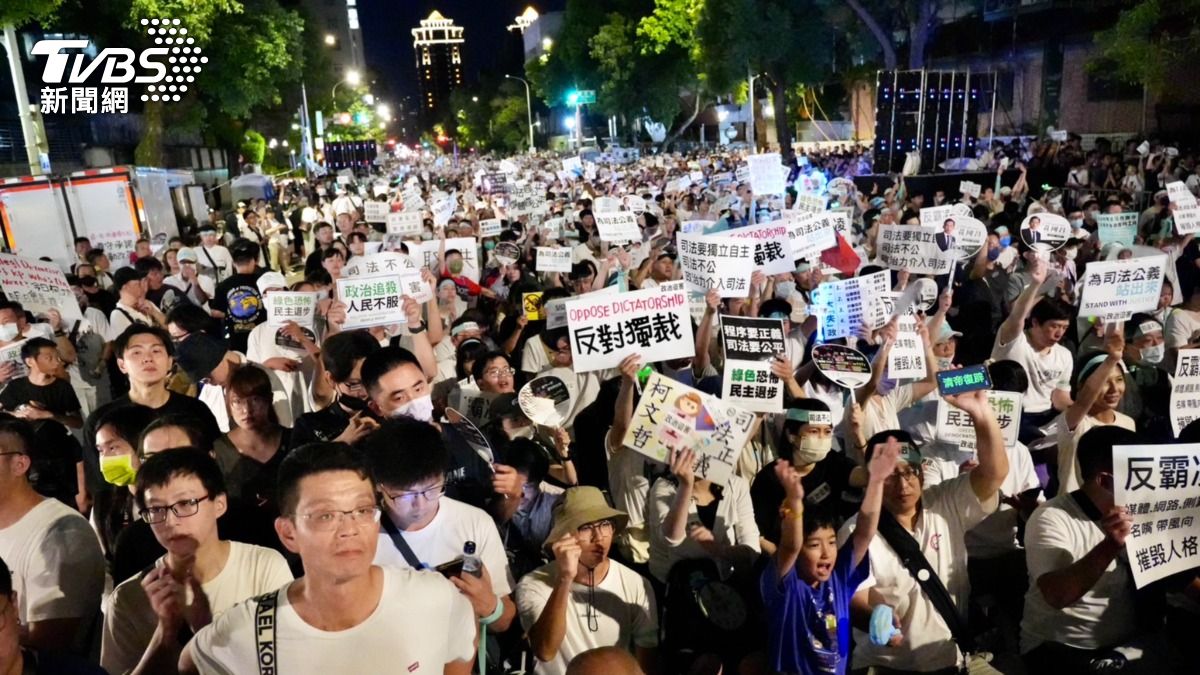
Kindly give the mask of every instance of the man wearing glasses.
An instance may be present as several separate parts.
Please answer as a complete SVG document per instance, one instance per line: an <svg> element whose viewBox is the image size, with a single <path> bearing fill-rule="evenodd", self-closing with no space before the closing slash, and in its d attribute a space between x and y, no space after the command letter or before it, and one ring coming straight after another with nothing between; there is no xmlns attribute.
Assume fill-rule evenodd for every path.
<svg viewBox="0 0 1200 675"><path fill-rule="evenodd" d="M628 521L628 515L610 507L598 487L584 486L567 489L554 515L554 524L545 544L553 549L554 561L523 577L516 588L521 624L526 630L537 661L534 671L537 675L564 675L572 658L583 652L600 647L617 647L633 652L644 671L650 675L657 673L658 627L654 593L649 581L631 569L607 557L615 537Z"/></svg>
<svg viewBox="0 0 1200 675"><path fill-rule="evenodd" d="M104 620L101 665L112 674L167 671L175 667L186 638L210 622L212 617L236 604L276 589L293 579L284 557L273 549L219 539L217 520L227 511L227 494L219 466L207 453L193 448L174 448L148 456L139 469L134 490L142 520L149 524L154 536L167 552L152 568L116 587Z"/></svg>
<svg viewBox="0 0 1200 675"><path fill-rule="evenodd" d="M384 509L382 525L375 561L378 565L429 569L443 567L443 572L471 603L477 619L495 633L506 631L517 612L511 594L515 583L509 569L507 556L494 521L486 511L444 495L450 456L436 427L410 419L394 419L383 422L379 430L361 443L371 461ZM480 576L454 571L468 541L474 544L474 554L484 563ZM398 452L396 440L405 439L405 448Z"/></svg>
<svg viewBox="0 0 1200 675"><path fill-rule="evenodd" d="M12 584L16 597L16 614L22 626L21 644L43 650L85 652L88 629L97 617L104 585L104 561L95 532L78 512L59 501L46 498L36 492L30 481L30 472L34 468L36 448L33 432L28 422L0 413L0 558L11 563Z"/></svg>
<svg viewBox="0 0 1200 675"><path fill-rule="evenodd" d="M372 564L378 543L380 514L377 490L365 455L341 443L313 443L294 450L281 464L278 479L280 515L275 528L285 547L301 556L306 575L276 591L231 607L199 631L180 655L180 673L339 673L468 675L473 660L475 628L470 604L440 575Z"/></svg>

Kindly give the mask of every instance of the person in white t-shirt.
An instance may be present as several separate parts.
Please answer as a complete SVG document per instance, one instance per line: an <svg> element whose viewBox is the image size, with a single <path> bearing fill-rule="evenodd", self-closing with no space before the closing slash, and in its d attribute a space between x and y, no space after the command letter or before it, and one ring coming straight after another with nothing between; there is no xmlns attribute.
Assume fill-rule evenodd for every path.
<svg viewBox="0 0 1200 675"><path fill-rule="evenodd" d="M555 513L554 525L546 543L553 548L554 561L521 578L516 591L520 618L537 661L533 672L539 675L565 675L568 664L576 655L597 647L617 647L633 653L644 671L657 673L658 626L654 592L648 580L608 556L614 537L627 522L627 514L609 507L598 487L584 486L568 489Z"/></svg>
<svg viewBox="0 0 1200 675"><path fill-rule="evenodd" d="M936 389L936 368L928 368L926 377L913 383L896 385L887 393L880 393L879 389L885 373L889 355L898 334L898 320L893 320L879 331L884 343L874 356L871 378L866 385L855 390L855 395L863 411L863 436L870 437L883 430L900 428L899 413L920 401ZM928 328L923 320L915 322L925 354L925 363L930 364L938 363ZM850 454L851 458L857 460L861 459L861 453L856 447Z"/></svg>
<svg viewBox="0 0 1200 675"><path fill-rule="evenodd" d="M312 329L298 325L295 321L287 321L283 326L273 325L271 321L266 321L254 327L248 336L246 358L270 370L280 383L294 417L317 409L305 383L312 381L320 354L318 335ZM284 275L278 272L266 272L259 277L256 284L264 300L272 293L289 291ZM303 283L296 287L296 292L315 292L315 286Z"/></svg>
<svg viewBox="0 0 1200 675"><path fill-rule="evenodd" d="M1081 466L1081 487L1077 492L1064 493L1044 503L1033 514L1025 531L1029 582L1021 635L1021 651L1030 675L1100 672L1094 664L1106 661L1126 664L1126 669L1116 668L1111 672L1170 673L1162 658L1167 649L1155 649L1138 639L1135 593L1125 542L1133 526L1131 514L1113 501L1113 446L1139 444L1134 431L1122 429L1094 429L1080 437L1078 459ZM1118 652L1114 649L1132 642L1140 649Z"/></svg>
<svg viewBox="0 0 1200 675"><path fill-rule="evenodd" d="M866 442L868 461L873 448L894 438L902 443L901 461L890 479L885 482L880 534L888 531L886 520L897 522L923 552L929 569L940 578L953 600L960 621L964 623L970 589L964 534L997 509L999 489L1010 469L1002 435L984 390L948 397L947 401L966 412L974 423L978 453L978 465L968 473L925 490L923 483L921 455L905 431L891 430L878 433ZM876 536L870 545L871 577L861 585L850 606L860 625L866 625L874 604L881 602L895 608L903 640L899 646L875 646L865 633L855 630L857 649L853 655L853 668L883 667L888 669L925 671L954 668L960 664L960 655L949 626L884 536ZM855 519L849 520L839 533L839 546L854 531Z"/></svg>
<svg viewBox="0 0 1200 675"><path fill-rule="evenodd" d="M144 274L131 267L125 267L118 270L114 277L114 292L118 294L118 302L109 316L109 332L106 339L113 343L121 333L131 325L135 323L151 326L164 326L166 321L161 311L146 299L147 286Z"/></svg>
<svg viewBox="0 0 1200 675"><path fill-rule="evenodd" d="M193 304L204 307L215 291L215 284L213 278L199 273L197 253L194 249L183 248L177 254L177 261L179 265L179 273L168 276L164 279L164 283L172 286L183 292Z"/></svg>
<svg viewBox="0 0 1200 675"><path fill-rule="evenodd" d="M1068 329L1071 315L1068 308L1058 301L1050 298L1041 298L1039 291L1047 276L1047 264L1044 260L1036 259L1029 264L1029 282L1013 304L1010 314L1000 327L991 355L993 360L1011 359L1021 364L1029 377L1029 388L1023 395L1023 409L1019 441L1029 443L1042 436L1040 428L1053 420L1059 411L1066 410L1071 404L1070 383L1073 366L1071 352L1059 343ZM1024 326L1027 318L1032 319L1027 331Z"/></svg>
<svg viewBox="0 0 1200 675"><path fill-rule="evenodd" d="M219 239L216 227L208 222L200 226L199 231L201 246L192 248L195 254L202 273L218 283L233 274L233 260L228 248L217 243Z"/></svg>
<svg viewBox="0 0 1200 675"><path fill-rule="evenodd" d="M511 594L515 583L509 570L507 557L495 523L487 512L444 495L450 459L440 433L432 425L407 418L388 421L361 443L371 462L384 507L382 525L375 557L375 564L389 567L431 569L463 559L471 548L483 567L475 575L464 569L449 579L472 604L476 620L496 633L506 631L517 613ZM397 439L404 439L402 451Z"/></svg>
<svg viewBox="0 0 1200 675"><path fill-rule="evenodd" d="M101 664L109 673L152 672L174 668L183 645L177 639L182 628L198 631L210 618L236 604L276 589L293 579L283 555L272 549L218 539L217 519L227 511L227 499L222 472L213 457L193 447L178 447L149 455L138 469L135 492L141 515L167 553L149 570L120 584L109 599L103 628Z"/></svg>
<svg viewBox="0 0 1200 675"><path fill-rule="evenodd" d="M105 576L105 563L98 539L88 522L75 510L54 499L46 498L36 492L30 480L30 472L38 461L33 429L26 422L5 414L0 416L0 557L9 566L17 599L17 613L25 632L22 643L31 648L87 653L87 637L99 611Z"/></svg>
<svg viewBox="0 0 1200 675"><path fill-rule="evenodd" d="M306 575L273 593L232 606L199 631L180 655L180 673L244 674L257 672L261 654L269 652L278 673L370 673L374 675L469 675L475 652L475 623L470 604L441 574L373 565L380 534L378 496L365 455L340 443L312 443L293 450L278 469L280 517L274 526L283 544L301 557Z"/></svg>

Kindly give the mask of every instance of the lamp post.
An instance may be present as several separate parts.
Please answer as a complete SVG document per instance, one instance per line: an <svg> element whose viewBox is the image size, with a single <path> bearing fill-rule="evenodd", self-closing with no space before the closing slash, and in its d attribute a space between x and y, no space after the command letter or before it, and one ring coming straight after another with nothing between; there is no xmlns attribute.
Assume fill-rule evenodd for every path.
<svg viewBox="0 0 1200 675"><path fill-rule="evenodd" d="M756 74L750 74L748 78L749 119L748 138L752 154L757 152L757 147L755 133L755 111L756 101L754 95L754 80L760 75Z"/></svg>
<svg viewBox="0 0 1200 675"><path fill-rule="evenodd" d="M361 76L358 70L352 69L346 70L346 76L334 85L331 91L331 98L336 99L336 91L339 85L346 82L352 86L358 86L361 81Z"/></svg>
<svg viewBox="0 0 1200 675"><path fill-rule="evenodd" d="M527 119L529 135L529 144L531 154L535 151L534 134L534 130L532 121L530 85L525 79L518 77L505 74L505 78L521 81L525 86L527 102Z"/></svg>

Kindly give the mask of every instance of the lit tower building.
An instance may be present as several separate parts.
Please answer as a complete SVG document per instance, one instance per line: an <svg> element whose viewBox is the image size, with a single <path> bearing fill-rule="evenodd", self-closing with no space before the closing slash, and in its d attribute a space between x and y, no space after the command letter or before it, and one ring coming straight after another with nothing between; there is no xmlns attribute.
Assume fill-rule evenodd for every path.
<svg viewBox="0 0 1200 675"><path fill-rule="evenodd" d="M437 120L440 108L448 103L450 92L462 85L462 49L464 29L434 10L428 17L420 22L420 27L412 29L420 94L420 107L422 119L426 126Z"/></svg>

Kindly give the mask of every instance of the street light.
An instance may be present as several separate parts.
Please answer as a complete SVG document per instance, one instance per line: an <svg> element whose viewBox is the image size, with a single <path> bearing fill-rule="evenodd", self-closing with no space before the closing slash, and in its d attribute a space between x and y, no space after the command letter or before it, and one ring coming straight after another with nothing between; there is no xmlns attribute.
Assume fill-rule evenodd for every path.
<svg viewBox="0 0 1200 675"><path fill-rule="evenodd" d="M363 103L368 106L374 105L375 101L375 96L369 92L363 95Z"/></svg>
<svg viewBox="0 0 1200 675"><path fill-rule="evenodd" d="M528 82L522 78L505 74L505 78L521 81L525 86L527 102L527 114L529 137L530 151L531 155L535 151L534 136L534 132L532 119L530 86Z"/></svg>
<svg viewBox="0 0 1200 675"><path fill-rule="evenodd" d="M476 102L477 103L479 99L478 100L478 96L472 96L472 102Z"/></svg>
<svg viewBox="0 0 1200 675"><path fill-rule="evenodd" d="M331 94L331 98L336 98L336 91L339 85L343 83L346 83L353 87L357 87L361 82L361 75L359 71L355 69L348 69L346 72L345 77L333 86Z"/></svg>
<svg viewBox="0 0 1200 675"><path fill-rule="evenodd" d="M553 41L551 37L544 37L541 44L543 51L550 51L553 45Z"/></svg>
<svg viewBox="0 0 1200 675"><path fill-rule="evenodd" d="M385 103L381 102L376 108L376 112L379 117L384 120L390 119L390 107Z"/></svg>
<svg viewBox="0 0 1200 675"><path fill-rule="evenodd" d="M332 34L327 33L324 37L324 41L327 46L334 46L336 43L336 37Z"/></svg>
<svg viewBox="0 0 1200 675"><path fill-rule="evenodd" d="M276 138L272 138L269 140L268 147L271 149L275 149L279 144L278 140Z"/></svg>

